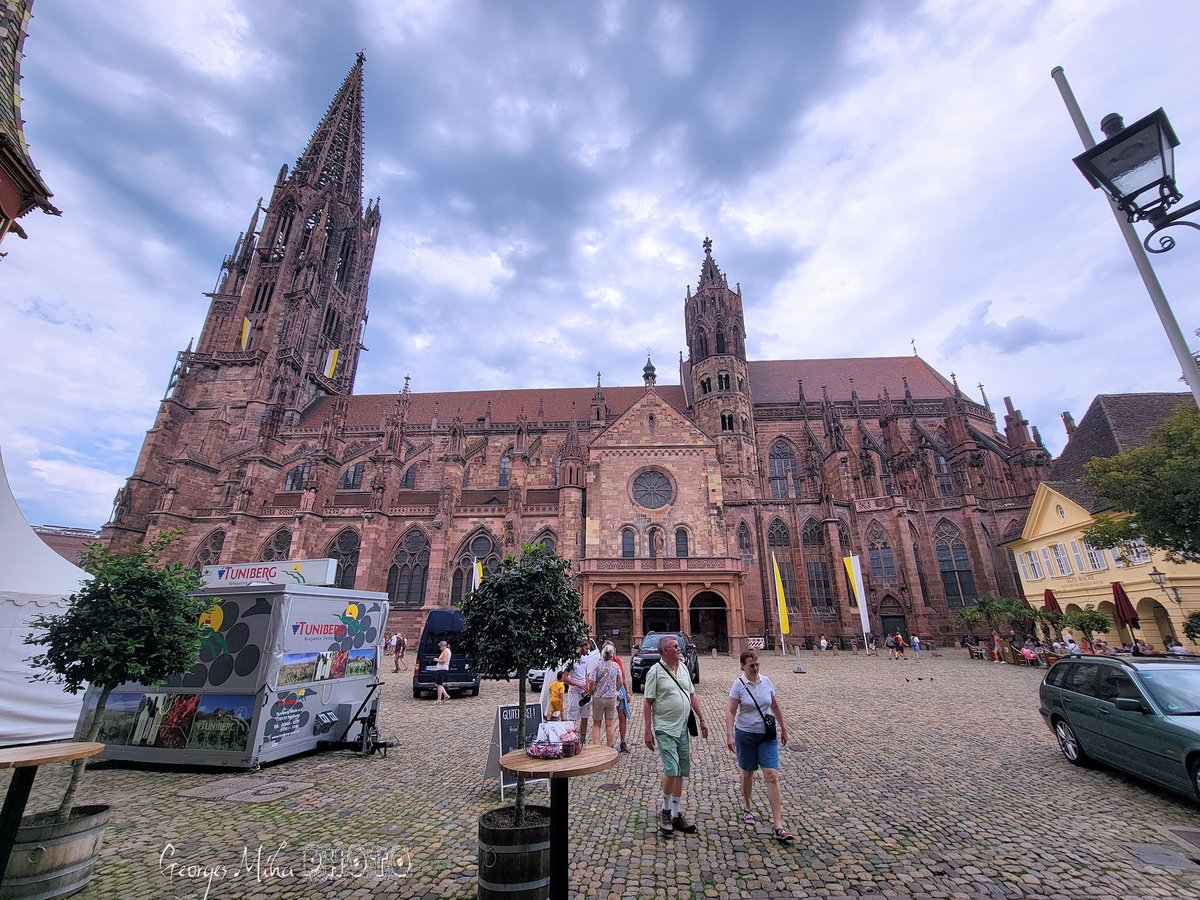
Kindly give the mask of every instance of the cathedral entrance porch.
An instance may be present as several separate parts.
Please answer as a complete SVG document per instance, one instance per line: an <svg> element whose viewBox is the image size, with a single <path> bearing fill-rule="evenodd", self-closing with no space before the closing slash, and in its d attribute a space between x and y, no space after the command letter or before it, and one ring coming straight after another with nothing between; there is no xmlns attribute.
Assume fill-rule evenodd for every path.
<svg viewBox="0 0 1200 900"><path fill-rule="evenodd" d="M746 630L742 587L745 574L744 563L737 557L662 557L654 558L596 558L580 560L578 585L582 593L584 617L600 639L611 639L619 651L627 652L650 631L684 631L701 652L739 653L746 645Z"/></svg>

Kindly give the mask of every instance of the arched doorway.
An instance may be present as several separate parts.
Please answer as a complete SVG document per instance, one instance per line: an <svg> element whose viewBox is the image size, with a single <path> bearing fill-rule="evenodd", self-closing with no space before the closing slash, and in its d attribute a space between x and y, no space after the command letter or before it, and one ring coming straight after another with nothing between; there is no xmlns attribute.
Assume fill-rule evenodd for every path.
<svg viewBox="0 0 1200 900"><path fill-rule="evenodd" d="M696 645L698 653L706 653L715 648L718 652L725 653L729 650L727 608L725 602L719 595L711 591L705 591L696 595L692 600L690 606L690 638Z"/></svg>
<svg viewBox="0 0 1200 900"><path fill-rule="evenodd" d="M655 631L681 631L680 609L678 603L674 597L663 591L655 591L647 597L643 604L643 615L642 630L643 634Z"/></svg>
<svg viewBox="0 0 1200 900"><path fill-rule="evenodd" d="M1136 601L1136 606L1140 627L1138 635L1142 641L1153 647L1156 652L1165 652L1165 638L1169 636L1177 640L1179 639L1178 629L1172 624L1168 611L1154 598L1144 597Z"/></svg>
<svg viewBox="0 0 1200 900"><path fill-rule="evenodd" d="M1097 611L1107 616L1114 623L1112 628L1108 633L1092 635L1102 639L1112 646L1118 646L1132 642L1132 636L1129 628L1118 623L1116 612L1115 603L1111 601L1104 601L1097 605Z"/></svg>
<svg viewBox="0 0 1200 900"><path fill-rule="evenodd" d="M879 613L883 636L894 634L898 631L904 636L905 640L909 640L909 634L904 610L895 597L889 594L884 596L879 606Z"/></svg>
<svg viewBox="0 0 1200 900"><path fill-rule="evenodd" d="M597 600L595 610L596 631L597 639L602 643L609 639L619 653L628 653L632 647L631 635L633 626L633 613L631 601L623 594L615 591L608 591Z"/></svg>

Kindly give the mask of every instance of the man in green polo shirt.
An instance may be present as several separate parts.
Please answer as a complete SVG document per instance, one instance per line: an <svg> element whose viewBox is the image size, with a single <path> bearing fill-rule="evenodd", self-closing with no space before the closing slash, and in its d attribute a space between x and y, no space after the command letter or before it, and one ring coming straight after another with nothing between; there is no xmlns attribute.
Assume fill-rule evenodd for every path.
<svg viewBox="0 0 1200 900"><path fill-rule="evenodd" d="M667 636L660 640L660 663L652 666L645 679L643 718L645 729L645 744L652 751L657 748L664 767L662 808L660 814L660 829L664 834L696 832L696 826L685 818L681 808L684 779L691 774L690 737L687 727L689 712L695 712L703 738L708 738L708 728L696 696L687 667L681 664L680 647L676 638Z"/></svg>

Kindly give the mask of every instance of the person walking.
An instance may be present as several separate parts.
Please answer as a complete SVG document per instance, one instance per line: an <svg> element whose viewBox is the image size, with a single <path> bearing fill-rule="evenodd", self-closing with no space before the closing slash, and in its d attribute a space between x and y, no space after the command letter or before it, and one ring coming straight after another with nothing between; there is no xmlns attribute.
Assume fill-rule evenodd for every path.
<svg viewBox="0 0 1200 900"><path fill-rule="evenodd" d="M788 734L784 717L772 681L761 673L759 657L755 651L747 650L740 655L742 676L735 680L730 690L726 718L727 747L736 754L743 800L743 819L748 824L754 823L752 792L755 772L762 768L773 825L773 835L782 845L794 842L794 834L783 826L779 778L779 749L787 746Z"/></svg>
<svg viewBox="0 0 1200 900"><path fill-rule="evenodd" d="M619 688L621 681L621 668L614 662L615 650L611 644L606 644L602 652L602 658L591 675L590 683L592 720L592 743L599 745L603 725L606 746L614 747L614 732L617 721L617 709Z"/></svg>
<svg viewBox="0 0 1200 900"><path fill-rule="evenodd" d="M914 657L914 662L919 663L921 658L921 644L919 636L914 634L911 641L911 645Z"/></svg>
<svg viewBox="0 0 1200 900"><path fill-rule="evenodd" d="M897 631L893 636L893 640L895 647L895 651L898 659L906 659L905 654L905 649L907 645L900 631Z"/></svg>
<svg viewBox="0 0 1200 900"><path fill-rule="evenodd" d="M395 663L395 672L399 672L398 654L399 638L398 633L394 632L389 637L386 644L386 649L389 654L393 655Z"/></svg>
<svg viewBox="0 0 1200 900"><path fill-rule="evenodd" d="M408 670L408 666L404 659L407 647L407 639L403 633L398 633L398 641L394 660L399 669Z"/></svg>
<svg viewBox="0 0 1200 900"><path fill-rule="evenodd" d="M578 648L578 656L575 662L571 664L564 679L568 687L567 696L567 719L577 722L577 730L581 745L586 744L590 702L588 663L589 645L582 641Z"/></svg>
<svg viewBox="0 0 1200 900"><path fill-rule="evenodd" d="M690 834L697 830L695 824L688 821L682 810L683 781L691 775L691 752L688 722L690 713L696 717L700 734L706 739L709 733L707 724L697 698L686 666L681 663L678 639L672 636L665 636L659 642L660 662L649 669L644 686L643 715L646 747L652 751L657 750L663 765L662 790L662 805L659 816L660 831L665 834L681 833Z"/></svg>
<svg viewBox="0 0 1200 900"><path fill-rule="evenodd" d="M620 670L620 683L618 692L617 709L619 740L618 750L621 754L630 752L626 742L627 734L627 727L630 710L628 700L628 686L622 659L615 651L615 647L610 642L605 645L614 649L614 661Z"/></svg>
<svg viewBox="0 0 1200 900"><path fill-rule="evenodd" d="M433 667L435 675L437 688L437 696L436 703L441 704L449 700L449 695L444 686L448 674L452 652L446 641L441 641L438 646L439 654Z"/></svg>

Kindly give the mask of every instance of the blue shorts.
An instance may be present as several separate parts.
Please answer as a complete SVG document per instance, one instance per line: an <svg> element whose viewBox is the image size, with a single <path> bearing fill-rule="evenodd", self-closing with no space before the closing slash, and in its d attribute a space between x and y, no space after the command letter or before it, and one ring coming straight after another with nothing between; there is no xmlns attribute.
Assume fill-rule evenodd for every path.
<svg viewBox="0 0 1200 900"><path fill-rule="evenodd" d="M655 730L654 734L657 748L664 766L664 775L689 777L691 773L690 736L686 730L680 735L673 735Z"/></svg>
<svg viewBox="0 0 1200 900"><path fill-rule="evenodd" d="M748 732L735 728L735 744L739 769L748 772L756 771L760 767L766 769L779 769L779 740L765 741L763 733Z"/></svg>

